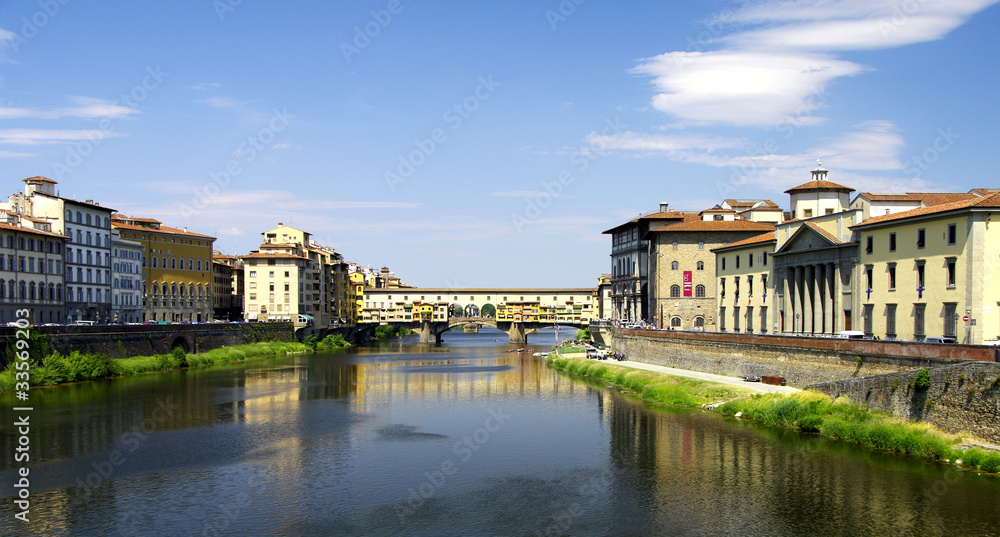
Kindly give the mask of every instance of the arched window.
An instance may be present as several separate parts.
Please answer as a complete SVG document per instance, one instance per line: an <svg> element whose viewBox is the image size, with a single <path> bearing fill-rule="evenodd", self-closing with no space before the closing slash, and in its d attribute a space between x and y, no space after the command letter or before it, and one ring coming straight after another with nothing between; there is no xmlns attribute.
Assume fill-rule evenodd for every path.
<svg viewBox="0 0 1000 537"><path fill-rule="evenodd" d="M704 262L702 261L698 261L696 267L696 269L700 271L704 270Z"/></svg>
<svg viewBox="0 0 1000 537"><path fill-rule="evenodd" d="M697 285L695 288L695 297L698 298L704 298L705 296L705 286L703 285Z"/></svg>
<svg viewBox="0 0 1000 537"><path fill-rule="evenodd" d="M176 259L172 258L171 259L171 264L170 262L171 268L172 269L176 269ZM182 263L183 265L183 260Z"/></svg>
<svg viewBox="0 0 1000 537"><path fill-rule="evenodd" d="M694 322L695 327L703 327L704 325L704 317L698 316L699 317L695 317Z"/></svg>
<svg viewBox="0 0 1000 537"><path fill-rule="evenodd" d="M679 268L679 264L677 261L673 261L671 264L671 269L674 270L678 270Z"/></svg>
<svg viewBox="0 0 1000 537"><path fill-rule="evenodd" d="M670 297L672 298L676 298L680 297L681 289L679 285L674 284L670 288Z"/></svg>
<svg viewBox="0 0 1000 537"><path fill-rule="evenodd" d="M25 299L27 290L26 282L20 280L19 285L19 291L18 298L23 299Z"/></svg>
<svg viewBox="0 0 1000 537"><path fill-rule="evenodd" d="M162 294L164 295L168 295L168 284L164 282L162 285Z"/></svg>
<svg viewBox="0 0 1000 537"><path fill-rule="evenodd" d="M6 281L4 280L0 280L0 299L7 298L7 292Z"/></svg>
<svg viewBox="0 0 1000 537"><path fill-rule="evenodd" d="M195 287L193 283L189 283L188 286L188 294L192 296L196 295L195 294ZM182 286L183 288L183 283Z"/></svg>
<svg viewBox="0 0 1000 537"><path fill-rule="evenodd" d="M50 283L48 287L48 296L49 300L56 300L55 293L55 285L51 283Z"/></svg>
<svg viewBox="0 0 1000 537"><path fill-rule="evenodd" d="M35 282L30 282L29 287L29 296L31 300L35 300L37 298L36 293L36 287Z"/></svg>
<svg viewBox="0 0 1000 537"><path fill-rule="evenodd" d="M681 318L676 316L671 318L670 322L670 326L674 328L680 328L681 324Z"/></svg>
<svg viewBox="0 0 1000 537"><path fill-rule="evenodd" d="M179 294L182 296L184 296L185 292L185 286L182 284L181 283L179 290Z"/></svg>
<svg viewBox="0 0 1000 537"><path fill-rule="evenodd" d="M189 270L193 270L194 268L193 261L193 257L192 259L188 259L187 264L187 269Z"/></svg>

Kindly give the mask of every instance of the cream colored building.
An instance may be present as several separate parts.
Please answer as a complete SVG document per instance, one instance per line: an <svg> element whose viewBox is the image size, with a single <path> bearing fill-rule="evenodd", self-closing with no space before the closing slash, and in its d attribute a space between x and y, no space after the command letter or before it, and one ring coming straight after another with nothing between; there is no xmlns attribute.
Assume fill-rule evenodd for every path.
<svg viewBox="0 0 1000 537"><path fill-rule="evenodd" d="M858 299L864 320L862 328L868 335L906 340L921 340L927 337L955 338L959 342L979 344L986 340L1000 339L1000 238L1000 226L991 223L994 211L1000 215L1000 193L953 202L939 204L871 218L853 227L859 238L861 282L862 291Z"/></svg>

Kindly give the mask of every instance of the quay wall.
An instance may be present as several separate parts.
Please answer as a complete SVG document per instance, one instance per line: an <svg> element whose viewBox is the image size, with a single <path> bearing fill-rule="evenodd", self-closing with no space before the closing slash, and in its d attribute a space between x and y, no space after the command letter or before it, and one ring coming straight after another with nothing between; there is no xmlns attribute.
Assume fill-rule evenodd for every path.
<svg viewBox="0 0 1000 537"><path fill-rule="evenodd" d="M954 433L966 432L989 441L1000 443L1000 363L964 362L928 369L930 388L920 389L913 385L919 370L815 384L807 387L832 397L847 396L852 402L871 409L881 410L902 418L928 422L943 430Z"/></svg>
<svg viewBox="0 0 1000 537"><path fill-rule="evenodd" d="M31 333L44 335L51 350L66 354L75 350L86 353L101 353L113 358L117 358L168 353L177 346L191 353L227 346L266 341L295 341L295 336L290 323L242 323L238 324L213 324L191 325L180 324L162 325L103 325L81 326L46 326L30 327ZM0 361L5 366L11 349L16 340L17 327L0 327Z"/></svg>
<svg viewBox="0 0 1000 537"><path fill-rule="evenodd" d="M802 388L811 384L948 365L960 361L998 362L997 348L980 346L868 340L726 333L649 330L635 330L612 328L604 333L612 350L625 353L629 360L731 376L751 374L783 376L788 385Z"/></svg>

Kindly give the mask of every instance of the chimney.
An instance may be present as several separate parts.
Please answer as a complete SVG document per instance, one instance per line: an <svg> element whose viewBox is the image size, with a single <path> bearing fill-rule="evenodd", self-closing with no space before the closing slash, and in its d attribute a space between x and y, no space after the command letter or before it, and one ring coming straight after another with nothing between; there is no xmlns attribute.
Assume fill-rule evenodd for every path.
<svg viewBox="0 0 1000 537"><path fill-rule="evenodd" d="M665 202L660 202L660 212L668 212L669 210L669 203Z"/></svg>

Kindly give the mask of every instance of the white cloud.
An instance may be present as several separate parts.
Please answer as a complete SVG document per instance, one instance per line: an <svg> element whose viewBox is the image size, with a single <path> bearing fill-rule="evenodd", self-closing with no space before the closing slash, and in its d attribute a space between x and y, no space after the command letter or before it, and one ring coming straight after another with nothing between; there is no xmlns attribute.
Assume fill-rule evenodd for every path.
<svg viewBox="0 0 1000 537"><path fill-rule="evenodd" d="M34 157L38 155L34 153L20 152L16 152L5 150L0 150L0 158L19 158Z"/></svg>
<svg viewBox="0 0 1000 537"><path fill-rule="evenodd" d="M744 126L774 126L791 120L801 124L817 124L823 119L812 115L813 111L824 106L825 99L810 98L825 92L828 84L837 77L857 75L867 69L861 65L819 54L782 52L757 52L729 50L705 52L670 52L646 60L631 71L653 77L653 82L660 92L651 99L654 108L683 120Z"/></svg>
<svg viewBox="0 0 1000 537"><path fill-rule="evenodd" d="M793 0L760 2L722 15L715 20L721 23L758 24L766 27L738 33L722 38L722 42L744 48L773 48L832 51L837 50L866 50L902 46L940 39L965 22L973 15L999 0L954 0L940 1L918 0Z"/></svg>
<svg viewBox="0 0 1000 537"><path fill-rule="evenodd" d="M219 108L231 107L243 104L229 97L219 96L214 96L208 98L196 100L196 103L208 104L208 105Z"/></svg>
<svg viewBox="0 0 1000 537"><path fill-rule="evenodd" d="M94 98L75 96L70 99L78 106L49 109L14 107L0 107L0 119L58 119L66 117L72 117L86 119L102 119L107 118L116 119L139 113L138 110L108 101Z"/></svg>
<svg viewBox="0 0 1000 537"><path fill-rule="evenodd" d="M0 129L0 143L22 145L33 145L45 143L53 143L86 140L95 140L123 136L123 134L117 132L92 129L76 130L19 129Z"/></svg>

